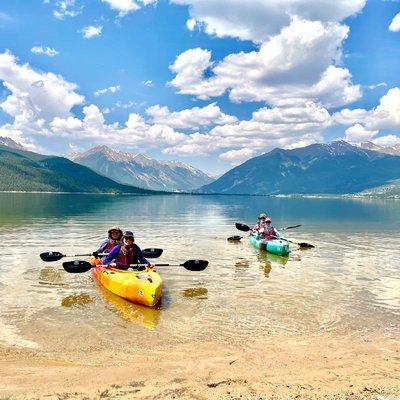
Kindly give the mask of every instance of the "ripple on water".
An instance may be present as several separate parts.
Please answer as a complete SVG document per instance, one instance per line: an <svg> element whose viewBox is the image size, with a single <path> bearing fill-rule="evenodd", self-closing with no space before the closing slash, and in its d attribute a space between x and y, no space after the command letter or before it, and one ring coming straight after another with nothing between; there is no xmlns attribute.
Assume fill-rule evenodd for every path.
<svg viewBox="0 0 400 400"><path fill-rule="evenodd" d="M210 197L186 196L140 199L120 197L92 200L67 195L62 200L62 211L46 216L41 215L22 219L10 229L9 221L0 226L0 234L7 233L7 243L0 243L0 305L1 333L8 337L7 341L21 346L34 343L49 351L75 352L84 349L99 349L106 344L112 348L133 351L141 347L212 340L228 343L242 343L249 338L278 337L283 334L298 335L350 335L377 329L389 335L398 332L400 311L399 255L396 249L400 248L400 232L393 230L385 231L388 221L379 226L379 237L364 228L354 232L345 226L338 228L333 215L323 215L329 221L305 220L302 228L286 233L293 241L313 243L317 248L310 250L300 250L293 246L289 257L274 256L252 248L245 237L238 243L229 243L226 238L236 233L234 223L250 213L249 220L256 214L253 210L266 207L258 198L226 198L214 200ZM181 267L160 267L158 271L165 280L161 304L154 309L131 304L95 284L89 274L67 274L62 268L62 261L44 264L37 256L40 252L54 250L70 255L87 253L95 249L109 227L114 224L133 229L140 247L160 247L165 250L159 262L177 263L196 258L208 259L210 263L206 271L196 273L187 271ZM320 207L321 202L310 201L313 207ZM24 247L20 246L21 234L26 240ZM279 225L283 226L289 221L281 220Z"/></svg>

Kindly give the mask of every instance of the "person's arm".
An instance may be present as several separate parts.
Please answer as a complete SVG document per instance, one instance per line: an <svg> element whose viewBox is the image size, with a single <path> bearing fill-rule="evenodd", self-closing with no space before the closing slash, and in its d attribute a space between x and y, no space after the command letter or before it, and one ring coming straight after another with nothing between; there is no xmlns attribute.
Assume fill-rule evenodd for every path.
<svg viewBox="0 0 400 400"><path fill-rule="evenodd" d="M251 231L251 233L258 233L259 228L259 224L256 224Z"/></svg>
<svg viewBox="0 0 400 400"><path fill-rule="evenodd" d="M106 248L108 241L108 239L105 239L101 244L98 250L97 249L97 253L103 253L105 248Z"/></svg>
<svg viewBox="0 0 400 400"><path fill-rule="evenodd" d="M145 258L144 254L141 249L137 245L136 252L137 250L138 259L139 263L143 264L147 264L149 266L152 264Z"/></svg>
<svg viewBox="0 0 400 400"><path fill-rule="evenodd" d="M103 260L103 265L109 265L117 256L120 250L120 246L117 246L112 249L112 250Z"/></svg>

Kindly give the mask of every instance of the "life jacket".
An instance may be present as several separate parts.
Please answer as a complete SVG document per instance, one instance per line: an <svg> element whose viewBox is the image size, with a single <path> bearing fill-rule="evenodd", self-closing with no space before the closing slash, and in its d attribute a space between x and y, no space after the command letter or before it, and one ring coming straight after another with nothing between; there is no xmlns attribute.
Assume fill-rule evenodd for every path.
<svg viewBox="0 0 400 400"><path fill-rule="evenodd" d="M276 237L276 233L274 228L272 227L266 228L268 227L264 227L263 230L262 235L263 239L270 240L268 239L272 239Z"/></svg>
<svg viewBox="0 0 400 400"><path fill-rule="evenodd" d="M124 247L126 246L121 246L120 250L117 257L116 256L116 261L117 265L123 265L136 264L139 262L138 259L138 253L139 255L138 247L135 243L129 248Z"/></svg>
<svg viewBox="0 0 400 400"><path fill-rule="evenodd" d="M109 238L111 239L108 239L107 243L104 249L103 248L103 252L108 253L112 252L111 251L115 246L119 245L119 242L116 240Z"/></svg>
<svg viewBox="0 0 400 400"><path fill-rule="evenodd" d="M259 223L254 226L256 227L252 228L255 230L261 235L262 239L267 239L265 240L273 239L277 234L275 230L272 226L269 227L268 228L266 224Z"/></svg>

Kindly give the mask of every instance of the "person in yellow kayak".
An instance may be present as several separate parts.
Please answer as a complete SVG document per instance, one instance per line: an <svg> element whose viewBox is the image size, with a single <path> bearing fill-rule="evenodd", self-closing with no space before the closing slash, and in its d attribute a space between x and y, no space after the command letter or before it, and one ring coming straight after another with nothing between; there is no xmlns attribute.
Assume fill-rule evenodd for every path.
<svg viewBox="0 0 400 400"><path fill-rule="evenodd" d="M142 251L139 246L134 243L134 234L130 231L126 231L122 238L122 245L118 245L114 247L108 255L103 259L102 264L105 265L110 265L114 261L117 268L125 269L131 264L147 264L147 268L152 268L155 266L149 262L145 257Z"/></svg>
<svg viewBox="0 0 400 400"><path fill-rule="evenodd" d="M254 226L252 230L252 234L256 235L260 235L262 239L269 240L276 238L278 238L281 236L279 232L273 227L271 225L272 221L270 217L268 217L265 213L261 213L258 218L259 222Z"/></svg>
<svg viewBox="0 0 400 400"><path fill-rule="evenodd" d="M112 226L108 231L108 238L103 241L100 245L99 249L95 252L92 254L97 257L99 253L110 253L113 249L113 248L122 243L122 239L123 233L121 229L117 226Z"/></svg>

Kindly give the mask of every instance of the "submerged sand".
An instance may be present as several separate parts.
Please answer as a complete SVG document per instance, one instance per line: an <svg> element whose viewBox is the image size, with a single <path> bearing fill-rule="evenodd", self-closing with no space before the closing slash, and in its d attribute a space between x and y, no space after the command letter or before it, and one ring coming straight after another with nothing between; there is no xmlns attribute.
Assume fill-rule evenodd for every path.
<svg viewBox="0 0 400 400"><path fill-rule="evenodd" d="M170 348L158 348L144 354L117 354L105 351L62 357L31 350L1 347L0 370L0 399L200 399L362 399L391 400L400 399L400 347L399 340L377 337L282 337L271 341L266 335L265 339L250 340L241 346L222 345L211 340L207 343L176 345Z"/></svg>

